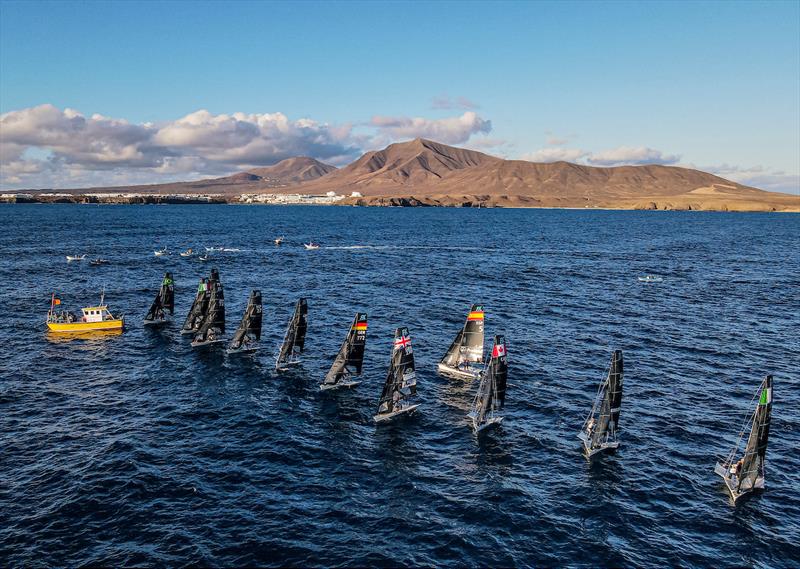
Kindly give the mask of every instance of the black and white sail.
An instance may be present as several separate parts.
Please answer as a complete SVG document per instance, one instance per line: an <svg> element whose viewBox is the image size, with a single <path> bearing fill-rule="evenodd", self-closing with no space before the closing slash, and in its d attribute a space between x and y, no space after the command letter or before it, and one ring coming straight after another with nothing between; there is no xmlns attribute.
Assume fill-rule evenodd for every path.
<svg viewBox="0 0 800 569"><path fill-rule="evenodd" d="M503 418L496 414L504 405L506 395L508 371L507 350L504 336L499 335L494 337L494 341L490 358L482 374L478 389L469 417L476 432L480 431L488 426L502 422Z"/></svg>
<svg viewBox="0 0 800 569"><path fill-rule="evenodd" d="M174 313L174 282L171 272L165 274L160 288L144 319L145 325L156 325L168 322Z"/></svg>
<svg viewBox="0 0 800 569"><path fill-rule="evenodd" d="M201 278L199 282L195 298L188 314L181 329L181 334L195 334L199 329L206 314L210 297L210 290L207 278Z"/></svg>
<svg viewBox="0 0 800 569"><path fill-rule="evenodd" d="M464 325L457 335L438 365L438 371L442 374L465 379L477 377L480 373L483 362L484 334L484 310L482 305L474 304L468 314Z"/></svg>
<svg viewBox="0 0 800 569"><path fill-rule="evenodd" d="M260 341L262 325L262 296L259 290L252 290L243 317L227 349L228 353L246 352L255 351L257 342Z"/></svg>
<svg viewBox="0 0 800 569"><path fill-rule="evenodd" d="M739 437L737 444L725 459L716 464L715 472L723 478L729 491L735 501L755 489L763 488L765 483L765 459L769 435L773 388L773 377L769 374L761 383L754 397L757 402L753 412L749 413ZM739 457L739 448L748 428L750 432L743 453Z"/></svg>
<svg viewBox="0 0 800 569"><path fill-rule="evenodd" d="M413 413L420 404L415 402L417 391L417 384L414 357L408 327L396 328L390 365L378 405L378 411L373 420L377 423L389 420L399 415Z"/></svg>
<svg viewBox="0 0 800 569"><path fill-rule="evenodd" d="M300 361L300 355L304 349L305 338L307 329L308 309L306 298L300 298L295 305L295 309L286 331L276 362L276 370L283 370L293 365L297 365Z"/></svg>
<svg viewBox="0 0 800 569"><path fill-rule="evenodd" d="M222 337L225 332L225 308L223 287L219 280L210 280L209 285L211 288L207 312L198 331L195 335L192 342L192 346L196 347L223 341Z"/></svg>
<svg viewBox="0 0 800 569"><path fill-rule="evenodd" d="M583 442L585 452L589 456L607 449L615 449L619 446L618 435L623 383L623 356L621 350L615 350L612 355L610 366L606 378L601 382L592 408L578 436Z"/></svg>
<svg viewBox="0 0 800 569"><path fill-rule="evenodd" d="M361 374L365 349L367 328L367 314L358 312L355 316L350 329L331 367L320 386L322 390L331 389L339 387L349 387L361 383L350 379Z"/></svg>

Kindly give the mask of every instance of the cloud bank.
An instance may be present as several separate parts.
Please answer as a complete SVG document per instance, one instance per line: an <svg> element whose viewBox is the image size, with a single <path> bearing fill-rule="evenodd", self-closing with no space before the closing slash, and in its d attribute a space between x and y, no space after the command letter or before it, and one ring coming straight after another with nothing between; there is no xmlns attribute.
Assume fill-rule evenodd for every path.
<svg viewBox="0 0 800 569"><path fill-rule="evenodd" d="M62 109L46 104L0 115L0 188L78 187L162 182L223 175L251 167L270 165L293 156L310 156L332 164L348 163L366 150L380 147L388 142L419 137L426 137L453 144L465 143L475 134L489 134L492 123L469 111L457 116L438 119L377 116L359 132L350 124L332 125L305 118L292 120L282 113L247 114L243 113L213 114L206 110L199 110L173 121L137 124L96 114L87 117L74 109Z"/></svg>

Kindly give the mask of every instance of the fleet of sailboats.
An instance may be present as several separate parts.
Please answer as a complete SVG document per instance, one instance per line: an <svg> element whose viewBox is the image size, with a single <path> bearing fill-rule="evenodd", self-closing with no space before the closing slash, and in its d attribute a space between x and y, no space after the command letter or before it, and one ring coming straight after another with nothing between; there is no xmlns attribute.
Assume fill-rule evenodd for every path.
<svg viewBox="0 0 800 569"><path fill-rule="evenodd" d="M474 304L469 311L464 325L458 333L440 362L437 368L440 374L458 379L470 380L479 377L483 363L484 339L484 311L482 305Z"/></svg>
<svg viewBox="0 0 800 569"><path fill-rule="evenodd" d="M293 366L299 365L300 361L300 356L304 349L306 335L308 323L308 306L305 298L300 298L296 303L292 317L288 324L286 332L276 360L276 371L284 371Z"/></svg>
<svg viewBox="0 0 800 569"><path fill-rule="evenodd" d="M414 358L409 331L406 327L396 328L389 369L379 401L377 414L373 418L376 423L383 423L404 415L409 415L415 412L421 404L416 402L417 384Z"/></svg>
<svg viewBox="0 0 800 569"><path fill-rule="evenodd" d="M467 417L475 433L504 422L500 412L504 407L508 382L508 354L505 336L495 335L488 360L484 363L484 310L481 304L473 304L462 327L437 366L439 374L460 379L478 379L478 386ZM718 461L714 470L722 479L734 502L765 486L765 462L773 397L773 377L768 374L760 384L754 397L755 406L747 416L736 444L726 457ZM619 448L619 422L622 400L624 371L622 350L614 350L605 376L599 385L591 409L578 434L586 458ZM398 327L395 332L389 367L373 421L378 424L389 422L398 417L412 415L420 406L417 391L417 378L411 338L407 327ZM192 346L197 347L222 342L225 331L225 308L223 288L217 270L212 268L210 278L201 278L194 301L180 332L193 335ZM322 391L357 386L362 381L354 379L362 374L368 324L367 313L358 312L354 317L346 336L328 372L320 385ZM300 298L296 303L276 359L275 370L281 372L299 364L304 349L308 323L308 299ZM255 351L261 336L263 310L261 292L253 289L241 321L226 350L229 354ZM144 319L145 326L168 323L174 313L174 280L168 271ZM739 450L748 431L745 447Z"/></svg>
<svg viewBox="0 0 800 569"><path fill-rule="evenodd" d="M354 386L360 383L351 378L361 375L366 341L367 326L367 313L358 312L355 316L347 335L331 367L320 386L320 390L327 390Z"/></svg>
<svg viewBox="0 0 800 569"><path fill-rule="evenodd" d="M765 485L765 463L766 453L769 436L771 411L773 398L773 377L769 374L763 380L756 391L753 399L756 403L753 411L748 413L736 444L726 457L717 463L714 470L723 480L734 502L758 489L763 489ZM741 455L739 454L742 441L748 430L749 435Z"/></svg>
<svg viewBox="0 0 800 569"><path fill-rule="evenodd" d="M590 412L585 421L578 436L583 443L584 451L588 458L602 451L613 450L619 448L618 433L618 428L622 397L623 373L623 356L621 350L615 350L612 355L611 362L606 376L600 384Z"/></svg>

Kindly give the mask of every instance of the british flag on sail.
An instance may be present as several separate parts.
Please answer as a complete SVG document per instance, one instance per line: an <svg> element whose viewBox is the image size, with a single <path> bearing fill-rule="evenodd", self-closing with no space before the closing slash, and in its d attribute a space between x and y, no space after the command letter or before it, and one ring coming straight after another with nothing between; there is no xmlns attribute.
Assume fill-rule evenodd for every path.
<svg viewBox="0 0 800 569"><path fill-rule="evenodd" d="M394 350L404 349L406 354L412 353L411 340L409 335L404 334L394 340Z"/></svg>

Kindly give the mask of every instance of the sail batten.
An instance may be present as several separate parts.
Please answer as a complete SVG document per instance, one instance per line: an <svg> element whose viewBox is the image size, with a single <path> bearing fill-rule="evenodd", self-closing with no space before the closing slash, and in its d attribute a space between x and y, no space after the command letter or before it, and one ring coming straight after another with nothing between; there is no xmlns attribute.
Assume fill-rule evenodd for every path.
<svg viewBox="0 0 800 569"><path fill-rule="evenodd" d="M358 312L355 316L349 331L330 369L322 382L322 386L327 387L346 382L349 377L361 375L362 370L368 324L367 319L367 314Z"/></svg>
<svg viewBox="0 0 800 569"><path fill-rule="evenodd" d="M484 313L483 306L475 304L471 306L463 327L459 331L448 349L440 361L439 370L443 373L453 373L459 375L476 376L479 370L474 367L484 362Z"/></svg>

